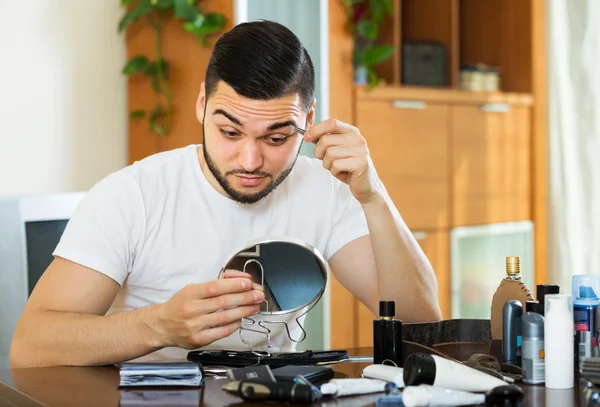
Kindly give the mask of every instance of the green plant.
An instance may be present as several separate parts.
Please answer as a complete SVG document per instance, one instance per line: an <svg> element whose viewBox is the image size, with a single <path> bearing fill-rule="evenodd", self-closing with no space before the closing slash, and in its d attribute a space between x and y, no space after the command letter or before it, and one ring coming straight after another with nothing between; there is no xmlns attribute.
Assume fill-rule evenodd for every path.
<svg viewBox="0 0 600 407"><path fill-rule="evenodd" d="M225 16L219 13L203 13L198 6L198 0L121 0L121 5L128 9L117 25L120 34L137 21L143 18L154 30L156 38L155 54L153 60L145 55L138 55L131 58L122 69L122 74L127 75L141 74L146 76L157 96L157 105L151 110L137 109L130 112L129 116L133 121L147 116L150 130L162 136L168 135L171 128L173 107L173 93L169 83L170 66L163 56L163 25L168 18L175 18L183 22L183 28L197 39L202 46L208 46L207 37L220 31L225 25L226 21Z"/></svg>
<svg viewBox="0 0 600 407"><path fill-rule="evenodd" d="M374 67L383 62L392 56L394 52L394 45L382 44L378 43L378 37L380 29L384 21L385 16L393 13L391 0L343 0L348 16L348 28L353 37L354 43L353 59L354 69L365 69L370 88L374 87L382 81L375 72Z"/></svg>

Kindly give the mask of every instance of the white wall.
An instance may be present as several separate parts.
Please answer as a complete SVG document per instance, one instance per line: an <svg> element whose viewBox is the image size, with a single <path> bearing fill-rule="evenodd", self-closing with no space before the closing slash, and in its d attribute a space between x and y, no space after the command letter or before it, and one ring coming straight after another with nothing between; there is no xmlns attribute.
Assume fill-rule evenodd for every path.
<svg viewBox="0 0 600 407"><path fill-rule="evenodd" d="M2 0L0 4L0 160L0 195L41 194L89 189L98 179L127 164L127 132L126 79L119 74L126 57L124 40L117 32L117 24L122 12L118 0Z"/></svg>

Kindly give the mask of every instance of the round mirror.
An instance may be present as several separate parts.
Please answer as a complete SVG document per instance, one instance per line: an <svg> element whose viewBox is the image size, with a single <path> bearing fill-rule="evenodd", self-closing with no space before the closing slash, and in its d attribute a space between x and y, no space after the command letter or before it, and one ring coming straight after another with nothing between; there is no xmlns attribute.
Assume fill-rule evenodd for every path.
<svg viewBox="0 0 600 407"><path fill-rule="evenodd" d="M259 284L264 288L265 300L261 306L261 314L270 315L287 314L315 304L320 298L325 290L329 267L322 255L314 248L308 244L299 240L290 238L263 239L251 242L233 254L219 273L219 278L223 278L225 270L236 270L249 273L255 283Z"/></svg>

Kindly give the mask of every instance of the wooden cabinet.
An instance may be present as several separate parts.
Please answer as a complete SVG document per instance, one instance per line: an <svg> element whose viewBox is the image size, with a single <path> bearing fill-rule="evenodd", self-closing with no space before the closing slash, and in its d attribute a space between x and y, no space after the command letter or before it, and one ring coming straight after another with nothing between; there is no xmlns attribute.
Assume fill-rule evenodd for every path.
<svg viewBox="0 0 600 407"><path fill-rule="evenodd" d="M531 155L530 120L530 108L516 105L491 103L480 105L453 105L450 111L452 127L452 190L453 226L475 225L531 219L530 160Z"/></svg>
<svg viewBox="0 0 600 407"><path fill-rule="evenodd" d="M449 252L450 248L449 235L448 230L440 230L431 232L417 231L413 232L415 237L431 263L438 281L438 292L440 305L444 319L449 319L451 310L450 273L450 257ZM373 319L379 318L359 301L358 306L356 330L358 334L356 346L372 346L373 338ZM399 279L398 284L403 283Z"/></svg>
<svg viewBox="0 0 600 407"><path fill-rule="evenodd" d="M448 159L449 149L448 123L449 109L447 105L426 103L421 101L366 97L358 100L356 108L356 125L366 139L373 162L380 178L408 226L412 229L436 229L449 227L449 163Z"/></svg>

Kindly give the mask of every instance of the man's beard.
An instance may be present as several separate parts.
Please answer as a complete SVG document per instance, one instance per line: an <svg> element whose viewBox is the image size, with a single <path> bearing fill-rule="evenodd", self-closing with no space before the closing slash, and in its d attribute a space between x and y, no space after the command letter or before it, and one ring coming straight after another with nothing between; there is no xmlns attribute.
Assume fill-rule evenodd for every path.
<svg viewBox="0 0 600 407"><path fill-rule="evenodd" d="M271 174L259 170L250 172L240 169L233 170L223 174L219 170L207 151L206 140L206 135L203 138L203 155L208 168L219 184L230 198L243 204L253 204L263 199L279 186L291 172L301 149L299 148L292 164L282 172L275 180ZM232 187L226 177L234 174L238 174L251 176L264 177L265 179L270 178L270 183L260 191L252 194L245 194L238 191ZM205 135L204 126L204 122L202 125L203 135Z"/></svg>

